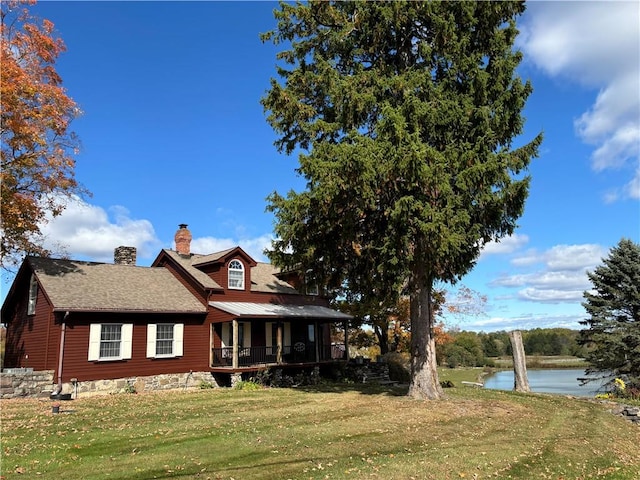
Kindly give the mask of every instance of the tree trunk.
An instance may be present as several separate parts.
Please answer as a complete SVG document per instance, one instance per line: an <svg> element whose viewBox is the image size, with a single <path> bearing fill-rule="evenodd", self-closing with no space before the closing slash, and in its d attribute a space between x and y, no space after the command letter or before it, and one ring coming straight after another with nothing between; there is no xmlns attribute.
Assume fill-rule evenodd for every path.
<svg viewBox="0 0 640 480"><path fill-rule="evenodd" d="M408 395L417 399L438 399L443 397L443 391L440 385L437 370L435 339L433 332L434 321L431 295L432 291L432 283L427 281L425 285L419 285L412 289L410 304L411 332L411 380Z"/></svg>
<svg viewBox="0 0 640 480"><path fill-rule="evenodd" d="M514 381L514 390L518 392L530 392L526 368L526 359L522 339L521 332L516 330L516 331L509 332L509 336L512 347L513 355Z"/></svg>
<svg viewBox="0 0 640 480"><path fill-rule="evenodd" d="M383 329L378 325L374 325L374 332L378 340L381 355L385 355L389 352L388 331Z"/></svg>

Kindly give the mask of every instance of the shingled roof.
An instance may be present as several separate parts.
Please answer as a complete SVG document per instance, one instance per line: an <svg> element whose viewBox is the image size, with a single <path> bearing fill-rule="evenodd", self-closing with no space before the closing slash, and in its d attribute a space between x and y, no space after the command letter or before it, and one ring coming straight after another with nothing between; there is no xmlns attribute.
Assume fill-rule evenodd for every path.
<svg viewBox="0 0 640 480"><path fill-rule="evenodd" d="M167 249L163 249L163 252L171 258L178 264L203 287L209 289L215 289L222 290L222 287L205 273L193 266L194 258L196 262L201 258L205 256L192 254L188 256L182 255L175 251Z"/></svg>
<svg viewBox="0 0 640 480"><path fill-rule="evenodd" d="M162 250L177 263L203 287L222 290L221 286L206 274L197 268L198 265L202 265L221 258L226 254L233 250L234 248L215 253L204 255L198 254L182 255L172 250L166 249ZM284 294L298 294L299 292L290 285L277 277L276 274L279 273L279 269L271 264L258 262L255 266L251 267L251 292L258 292Z"/></svg>
<svg viewBox="0 0 640 480"><path fill-rule="evenodd" d="M207 313L207 308L193 295L165 268L145 267L34 257L28 257L28 261L43 289L56 311L101 311L169 313Z"/></svg>
<svg viewBox="0 0 640 480"><path fill-rule="evenodd" d="M279 269L268 263L258 263L253 267L251 269L251 291L273 293L296 294L299 292L289 284L278 278L275 274L279 273Z"/></svg>

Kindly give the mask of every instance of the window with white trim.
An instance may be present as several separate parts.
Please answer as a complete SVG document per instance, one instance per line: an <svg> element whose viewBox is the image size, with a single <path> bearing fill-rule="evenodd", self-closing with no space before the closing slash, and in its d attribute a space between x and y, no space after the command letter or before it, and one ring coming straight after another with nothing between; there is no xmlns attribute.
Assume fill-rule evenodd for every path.
<svg viewBox="0 0 640 480"><path fill-rule="evenodd" d="M147 358L161 358L178 357L183 355L183 346L184 324L149 324L147 327Z"/></svg>
<svg viewBox="0 0 640 480"><path fill-rule="evenodd" d="M30 281L28 301L27 310L27 315L35 315L36 306L38 291L38 286L37 281L35 275L32 275Z"/></svg>
<svg viewBox="0 0 640 480"><path fill-rule="evenodd" d="M122 339L122 325L103 325L101 330L100 347L99 354L100 358L120 358L120 350Z"/></svg>
<svg viewBox="0 0 640 480"><path fill-rule="evenodd" d="M133 333L133 324L113 324L90 324L90 332L88 358L89 361L104 361L130 359Z"/></svg>
<svg viewBox="0 0 640 480"><path fill-rule="evenodd" d="M307 295L311 295L318 296L319 294L319 288L317 282L313 278L313 272L311 269L307 269L305 276L305 290Z"/></svg>
<svg viewBox="0 0 640 480"><path fill-rule="evenodd" d="M228 268L228 289L244 289L244 265L239 260L235 259L229 263Z"/></svg>
<svg viewBox="0 0 640 480"><path fill-rule="evenodd" d="M156 355L173 355L174 331L174 325L170 324L158 324L156 332Z"/></svg>

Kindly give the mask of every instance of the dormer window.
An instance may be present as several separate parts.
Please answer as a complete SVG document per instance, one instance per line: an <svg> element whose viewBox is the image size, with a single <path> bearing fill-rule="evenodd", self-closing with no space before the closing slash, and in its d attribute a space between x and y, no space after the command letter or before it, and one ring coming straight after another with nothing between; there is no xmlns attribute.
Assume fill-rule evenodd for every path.
<svg viewBox="0 0 640 480"><path fill-rule="evenodd" d="M228 269L228 288L233 289L244 290L244 267L242 263L238 260L233 259L229 264Z"/></svg>

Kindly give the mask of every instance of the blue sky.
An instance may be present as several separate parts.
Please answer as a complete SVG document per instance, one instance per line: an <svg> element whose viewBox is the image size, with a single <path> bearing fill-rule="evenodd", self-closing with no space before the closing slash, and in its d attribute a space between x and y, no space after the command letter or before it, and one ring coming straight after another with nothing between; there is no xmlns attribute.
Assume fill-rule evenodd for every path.
<svg viewBox="0 0 640 480"><path fill-rule="evenodd" d="M193 235L192 251L205 254L239 244L259 261L273 233L273 216L265 211L265 197L274 190L281 193L304 187L304 181L295 174L298 159L279 154L273 145L275 138L259 102L275 73L277 47L260 42L259 33L275 28L272 2L39 2L31 11L52 21L68 49L56 64L69 94L85 113L71 124L83 143L76 169L77 178L94 196L72 202L61 216L42 227L50 246L61 246L71 258L111 262L115 246L129 245L138 247L138 265L149 265L161 248L173 248L173 237L179 223L187 223ZM531 161L531 194L515 235L487 247L477 266L461 283L488 297L484 315L448 319L449 325L464 329L489 331L558 326L579 328L578 321L583 318L582 292L590 287L585 271L594 269L623 236L640 242L640 8L638 2L533 2L518 23L522 33L517 42L526 57L518 72L535 87L525 109L527 123L520 142L528 141L542 130L545 137L540 157ZM5 296L10 278L5 274L1 287Z"/></svg>

